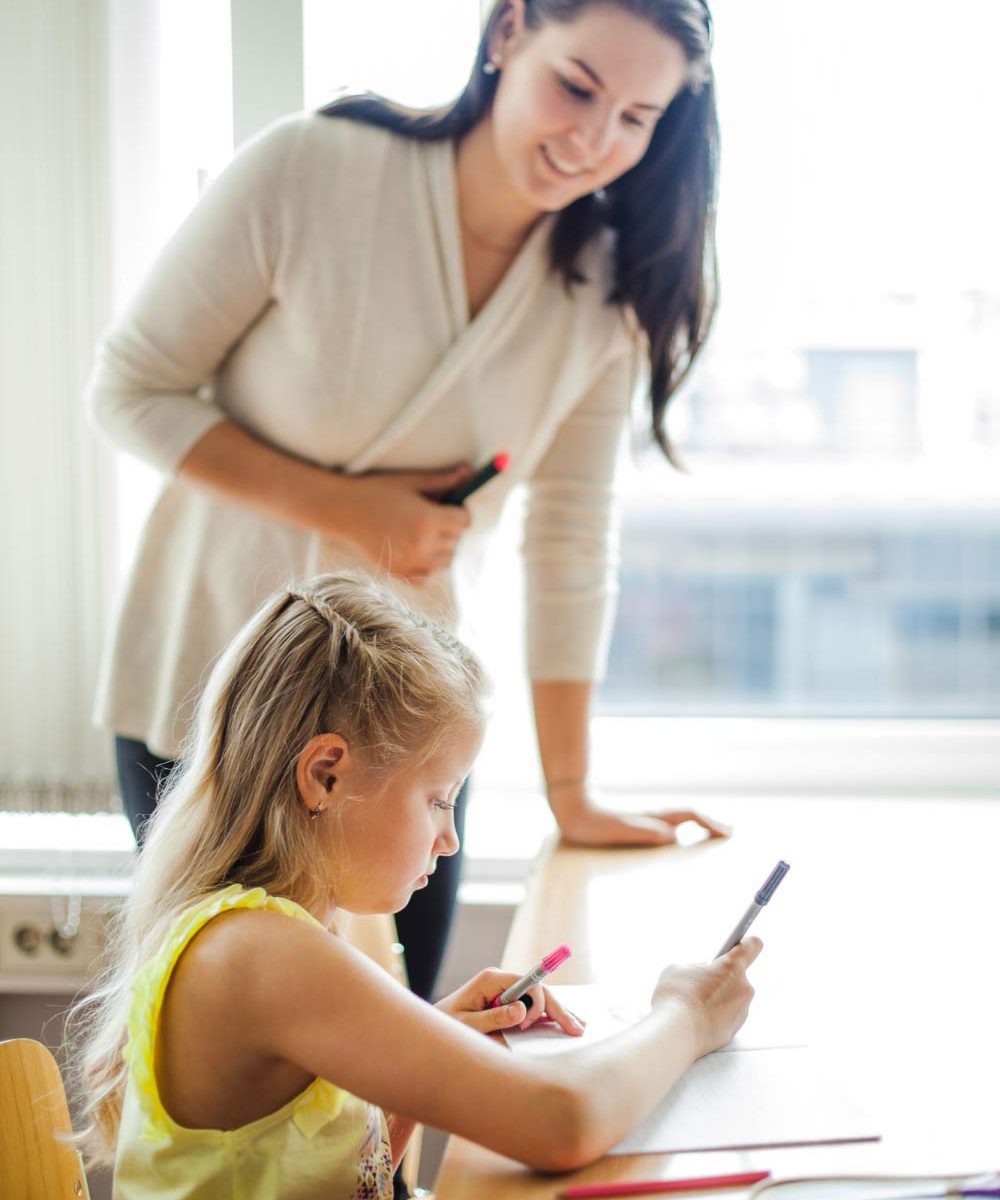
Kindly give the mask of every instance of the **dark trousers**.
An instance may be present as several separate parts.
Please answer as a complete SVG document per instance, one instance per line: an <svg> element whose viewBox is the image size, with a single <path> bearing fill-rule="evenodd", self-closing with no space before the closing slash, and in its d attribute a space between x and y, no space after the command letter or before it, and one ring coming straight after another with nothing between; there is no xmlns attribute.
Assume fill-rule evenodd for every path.
<svg viewBox="0 0 1000 1200"><path fill-rule="evenodd" d="M399 939L404 946L408 977L412 991L428 1001L433 997L435 984L443 958L456 905L462 854L461 850L456 855L440 859L428 887L415 893L408 906L395 916ZM129 820L138 845L142 845L144 826L155 808L158 789L175 765L173 761L157 758L142 741L118 736L115 741L117 770L124 811ZM468 786L467 782L458 797L455 818L459 839L463 838Z"/></svg>

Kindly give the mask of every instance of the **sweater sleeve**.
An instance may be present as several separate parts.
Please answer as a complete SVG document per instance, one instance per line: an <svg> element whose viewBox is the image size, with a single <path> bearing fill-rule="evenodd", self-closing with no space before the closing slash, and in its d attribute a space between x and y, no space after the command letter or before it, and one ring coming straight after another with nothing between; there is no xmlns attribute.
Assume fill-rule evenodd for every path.
<svg viewBox="0 0 1000 1200"><path fill-rule="evenodd" d="M90 418L115 444L168 473L173 473L192 447L227 414L201 392L228 353L271 302L278 265L280 179L290 151L298 135L299 118L277 122L248 143L202 197L159 256L129 307L100 343L85 395Z"/></svg>
<svg viewBox="0 0 1000 1200"><path fill-rule="evenodd" d="M563 422L529 483L523 550L525 563L527 662L530 679L583 681L600 678L603 673L617 590L617 516L614 491L616 461L628 420L631 399L637 383L638 351L631 347L613 360Z"/></svg>

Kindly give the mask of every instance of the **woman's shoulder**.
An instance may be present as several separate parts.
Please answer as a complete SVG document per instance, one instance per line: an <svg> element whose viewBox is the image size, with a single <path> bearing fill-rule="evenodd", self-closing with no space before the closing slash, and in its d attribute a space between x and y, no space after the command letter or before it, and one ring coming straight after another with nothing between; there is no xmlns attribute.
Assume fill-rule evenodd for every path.
<svg viewBox="0 0 1000 1200"><path fill-rule="evenodd" d="M334 112L316 110L298 114L275 123L274 129L287 131L285 136L296 136L301 140L302 152L306 155L348 156L378 160L386 155L406 151L415 145L414 141L392 130L381 127L357 116L338 115Z"/></svg>
<svg viewBox="0 0 1000 1200"><path fill-rule="evenodd" d="M254 165L258 172L268 173L272 180L283 175L299 185L311 174L324 179L331 171L343 174L345 163L353 173L368 162L377 163L402 140L397 135L362 121L325 115L317 111L306 111L284 116L263 127L239 148L234 161Z"/></svg>
<svg viewBox="0 0 1000 1200"><path fill-rule="evenodd" d="M394 179L394 186L406 186L423 153L419 144L399 134L354 117L327 115L320 110L293 115L274 123L259 136L269 143L267 152L285 157L279 188L281 195L300 220L319 221L324 225L339 221L351 220L369 213L376 197L386 186L386 170L404 173Z"/></svg>

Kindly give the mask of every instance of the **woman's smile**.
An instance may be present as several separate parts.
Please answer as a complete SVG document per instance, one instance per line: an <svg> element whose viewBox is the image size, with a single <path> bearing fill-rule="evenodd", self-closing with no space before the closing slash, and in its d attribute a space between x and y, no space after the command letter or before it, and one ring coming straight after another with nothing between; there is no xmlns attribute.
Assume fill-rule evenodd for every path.
<svg viewBox="0 0 1000 1200"><path fill-rule="evenodd" d="M546 164L556 176L562 179L576 179L588 172L590 168L584 165L575 165L564 159L548 145L542 144L540 148L541 154Z"/></svg>

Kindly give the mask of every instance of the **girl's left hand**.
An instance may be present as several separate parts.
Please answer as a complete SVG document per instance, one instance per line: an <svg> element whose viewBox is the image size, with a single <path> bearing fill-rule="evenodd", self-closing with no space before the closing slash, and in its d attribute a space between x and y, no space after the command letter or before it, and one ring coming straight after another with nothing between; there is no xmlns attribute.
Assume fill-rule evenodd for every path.
<svg viewBox="0 0 1000 1200"><path fill-rule="evenodd" d="M571 1036L580 1036L584 1030L584 1023L563 1007L547 989L539 985L530 989L522 999L501 1007L491 1008L493 999L518 979L518 975L493 969L485 969L456 991L438 1001L435 1007L474 1029L488 1033L517 1028L526 1029L541 1020L550 1021ZM523 1002L530 997L530 1006Z"/></svg>

